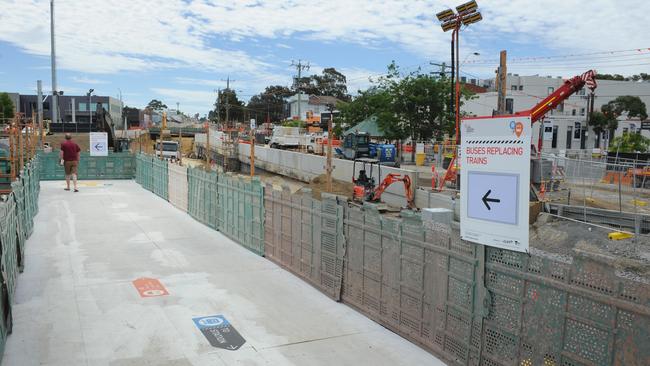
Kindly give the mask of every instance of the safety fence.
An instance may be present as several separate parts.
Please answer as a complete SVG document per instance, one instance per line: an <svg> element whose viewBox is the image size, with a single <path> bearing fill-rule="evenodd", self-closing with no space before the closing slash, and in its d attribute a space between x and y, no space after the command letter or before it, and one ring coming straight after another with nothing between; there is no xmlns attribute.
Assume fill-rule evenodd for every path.
<svg viewBox="0 0 650 366"><path fill-rule="evenodd" d="M26 240L32 233L34 226L34 218L38 210L38 197L40 190L39 180L40 174L40 161L38 157L25 165L19 172L17 179L11 183L12 193L0 197L0 276L0 359L4 351L6 340L12 329L12 316L11 307L14 302L14 296L18 274L23 270L25 262L24 257Z"/></svg>
<svg viewBox="0 0 650 366"><path fill-rule="evenodd" d="M313 199L309 191L292 193L267 186L265 193L265 252L267 257L335 299L351 305L370 318L430 351L453 365L527 366L540 365L575 366L600 365L650 365L650 284L632 275L620 275L620 268L588 260L578 255L562 256L535 250L530 255L472 244L461 240L457 231L448 226L423 222L419 213L404 211L399 218L380 214L374 205L354 206L327 196L321 201ZM322 236L325 223L336 230L327 240ZM322 207L329 204L337 207L325 214Z"/></svg>
<svg viewBox="0 0 650 366"><path fill-rule="evenodd" d="M105 179L133 179L135 172L135 166L136 164L134 155L128 152L115 153L109 152L108 156L91 156L86 152L81 152L77 172L78 179L82 180ZM64 168L60 163L59 153L57 151L47 152L39 152L40 174L42 180L60 180L65 178L65 173Z"/></svg>
<svg viewBox="0 0 650 366"><path fill-rule="evenodd" d="M137 163L136 180L146 189L169 201L178 208L189 213L192 217L210 227L221 232L248 249L260 255L264 255L264 220L263 189L259 179L248 179L237 175L208 172L198 168L187 168L140 153L136 158Z"/></svg>
<svg viewBox="0 0 650 366"><path fill-rule="evenodd" d="M324 194L319 201L306 189L293 193L287 188L262 187L259 181L231 175L169 166L166 172L182 170L178 176L187 175L187 212L197 220L224 233L237 242L273 261L315 287L331 298L348 304L375 321L425 348L451 365L528 366L538 365L551 366L650 365L650 284L644 276L603 261L578 254L558 254L535 249L528 254L486 247L461 240L457 229L423 220L418 212L404 211L398 216L381 214L373 204L351 205L342 197ZM148 158L139 156L138 170L151 171ZM168 192L180 191L177 180L167 177ZM138 172L139 181L146 181L144 173Z"/></svg>

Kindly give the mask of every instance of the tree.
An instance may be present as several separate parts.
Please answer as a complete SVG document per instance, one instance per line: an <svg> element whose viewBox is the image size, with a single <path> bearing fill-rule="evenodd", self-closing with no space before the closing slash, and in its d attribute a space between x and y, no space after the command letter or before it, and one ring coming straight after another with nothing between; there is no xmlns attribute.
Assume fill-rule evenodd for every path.
<svg viewBox="0 0 650 366"><path fill-rule="evenodd" d="M4 93L0 93L0 118L6 119L10 119L14 117L14 106L8 94L3 92Z"/></svg>
<svg viewBox="0 0 650 366"><path fill-rule="evenodd" d="M347 81L346 76L338 71L334 68L325 68L321 75L314 75L296 78L296 87L304 93L312 95L331 96L347 101L351 99L347 91Z"/></svg>
<svg viewBox="0 0 650 366"><path fill-rule="evenodd" d="M648 117L645 104L638 96L620 96L601 107L601 111L607 119L610 132L610 136L614 136L614 131L618 128L618 124L617 120L620 115L627 114L627 117L639 117L642 121L647 119Z"/></svg>
<svg viewBox="0 0 650 366"><path fill-rule="evenodd" d="M643 136L639 133L629 133L625 132L622 136L615 137L611 142L609 146L610 151L623 152L638 152L643 153L647 151L650 146L650 139Z"/></svg>
<svg viewBox="0 0 650 366"><path fill-rule="evenodd" d="M605 114L601 112L596 111L591 114L589 120L589 124L596 135L597 141L597 146L600 146L600 139L603 132L606 131L612 130L612 122L616 124L616 127L613 128L614 130L617 128L617 122L616 119L612 120L605 115Z"/></svg>
<svg viewBox="0 0 650 366"><path fill-rule="evenodd" d="M267 86L263 92L252 97L247 104L247 108L252 115L256 116L260 123L266 120L267 114L271 122L278 123L284 119L285 115L286 98L294 94L287 86L274 85L276 86Z"/></svg>
<svg viewBox="0 0 650 366"><path fill-rule="evenodd" d="M239 100L235 91L231 89L225 89L220 91L214 105L215 108L211 119L224 122L243 121L244 117L244 102Z"/></svg>
<svg viewBox="0 0 650 366"><path fill-rule="evenodd" d="M147 108L148 108L155 111L161 111L168 108L167 105L164 104L160 101L156 99L153 99L148 103Z"/></svg>

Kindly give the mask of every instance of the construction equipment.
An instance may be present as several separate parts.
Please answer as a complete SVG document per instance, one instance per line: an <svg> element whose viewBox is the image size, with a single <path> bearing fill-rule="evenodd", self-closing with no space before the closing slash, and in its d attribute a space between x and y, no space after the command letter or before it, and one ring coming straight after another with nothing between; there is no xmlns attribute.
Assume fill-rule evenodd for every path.
<svg viewBox="0 0 650 366"><path fill-rule="evenodd" d="M368 157L370 152L369 143L370 145L370 135L366 132L355 132L347 135L344 138L341 149L341 153L345 159L352 160L362 157Z"/></svg>
<svg viewBox="0 0 650 366"><path fill-rule="evenodd" d="M98 102L96 110L95 127L97 131L106 132L108 136L107 137L108 144L109 148L112 148L114 152L129 151L130 141L127 137L116 137L114 131L114 123L110 115L106 109Z"/></svg>
<svg viewBox="0 0 650 366"><path fill-rule="evenodd" d="M385 190L393 183L400 182L404 184L407 207L411 209L415 209L414 196L411 186L412 184L410 176L394 173L389 173L381 182L377 187L373 172L375 165L377 169L378 178L381 179L381 162L376 159L362 158L360 159L355 159L353 163L353 176L352 180L355 185L353 198L358 201L381 202L381 197ZM361 168L359 174L355 179L357 162L361 164Z"/></svg>
<svg viewBox="0 0 650 366"><path fill-rule="evenodd" d="M543 119L544 115L557 107L572 95L586 86L593 92L597 86L595 76L597 71L589 70L581 75L568 79L556 90L530 109L524 111L516 112L513 116L530 116L532 124ZM438 189L442 190L446 181L454 181L458 173L457 160L457 153L455 153L443 179L440 180ZM542 148L543 134L540 133L536 151L541 153ZM535 148L533 145L531 148Z"/></svg>

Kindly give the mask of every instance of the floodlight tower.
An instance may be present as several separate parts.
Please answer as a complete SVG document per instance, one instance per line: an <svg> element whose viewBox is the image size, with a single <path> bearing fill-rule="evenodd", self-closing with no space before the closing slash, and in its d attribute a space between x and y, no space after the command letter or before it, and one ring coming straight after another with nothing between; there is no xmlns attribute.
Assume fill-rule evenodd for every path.
<svg viewBox="0 0 650 366"><path fill-rule="evenodd" d="M482 20L482 16L478 9L477 2L473 0L456 7L457 13L450 9L445 10L440 12L436 15L444 32L452 30L452 38L451 42L452 52L452 85L455 89L454 93L454 102L452 108L455 112L456 146L460 141L460 112L459 108L460 92L460 74L459 70L460 66L459 47L459 37L461 26L475 23ZM455 85L454 82L454 68L455 70Z"/></svg>

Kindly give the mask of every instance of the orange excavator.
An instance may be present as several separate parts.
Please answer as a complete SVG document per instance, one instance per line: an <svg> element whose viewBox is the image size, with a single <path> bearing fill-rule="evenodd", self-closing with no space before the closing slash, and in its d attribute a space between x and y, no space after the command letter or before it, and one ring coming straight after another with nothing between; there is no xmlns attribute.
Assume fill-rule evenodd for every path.
<svg viewBox="0 0 650 366"><path fill-rule="evenodd" d="M407 202L407 207L411 209L415 209L414 194L412 188L412 184L410 176L404 174L388 173L377 187L373 175L374 166L378 171L378 176L381 180L381 165L380 161L376 159L360 158L353 161L353 176L352 180L355 185L353 198L358 201L376 202L381 202L381 196L388 187L394 183L401 182L404 184L405 194ZM361 166L358 176L355 179L356 171L356 166L358 162Z"/></svg>

